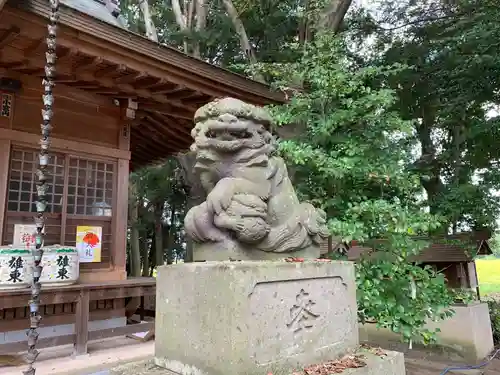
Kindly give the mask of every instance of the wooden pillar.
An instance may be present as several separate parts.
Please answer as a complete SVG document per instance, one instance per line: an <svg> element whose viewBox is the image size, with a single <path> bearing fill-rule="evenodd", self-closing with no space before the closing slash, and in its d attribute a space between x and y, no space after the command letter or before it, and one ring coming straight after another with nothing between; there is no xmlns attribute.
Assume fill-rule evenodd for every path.
<svg viewBox="0 0 500 375"><path fill-rule="evenodd" d="M75 321L75 333L74 354L75 356L87 354L88 342L88 329L90 313L90 294L88 290L83 290L80 292L80 296L76 304Z"/></svg>
<svg viewBox="0 0 500 375"><path fill-rule="evenodd" d="M116 203L113 215L113 228L112 257L115 269L118 270L123 271L123 279L126 279L126 257L127 235L128 211L128 195L129 173L129 161L121 159L118 161L117 182L117 186L115 192Z"/></svg>
<svg viewBox="0 0 500 375"><path fill-rule="evenodd" d="M115 200L114 204L112 225L113 229L112 252L112 258L114 269L121 272L123 280L126 278L126 257L127 235L128 211L128 193L130 161L126 159L118 159L116 178ZM130 150L130 123L135 117L135 111L137 108L137 103L129 100L127 104L122 106L119 122L120 128L120 132L118 141L119 149L126 151Z"/></svg>
<svg viewBox="0 0 500 375"><path fill-rule="evenodd" d="M6 212L8 186L9 164L11 140L0 139L0 245L4 244L3 243Z"/></svg>
<svg viewBox="0 0 500 375"><path fill-rule="evenodd" d="M457 271L460 284L460 287L464 289L468 288L468 282L465 268L463 262L461 262L457 264Z"/></svg>

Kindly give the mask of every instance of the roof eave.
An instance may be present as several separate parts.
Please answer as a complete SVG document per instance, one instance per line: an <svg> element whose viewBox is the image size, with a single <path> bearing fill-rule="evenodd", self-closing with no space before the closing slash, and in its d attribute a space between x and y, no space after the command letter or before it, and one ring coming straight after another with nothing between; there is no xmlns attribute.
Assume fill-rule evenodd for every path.
<svg viewBox="0 0 500 375"><path fill-rule="evenodd" d="M249 101L262 104L281 103L286 101L283 94L271 90L269 86L207 63L203 61L185 54L177 49L159 44L144 37L92 17L62 4L60 12L60 23L94 38L98 38L108 43L112 43L132 54L139 54L143 57L174 67L179 70L190 74L201 80L210 81L220 87L238 93L240 97L249 97ZM8 2L12 6L48 19L50 9L49 2L42 0L20 0Z"/></svg>

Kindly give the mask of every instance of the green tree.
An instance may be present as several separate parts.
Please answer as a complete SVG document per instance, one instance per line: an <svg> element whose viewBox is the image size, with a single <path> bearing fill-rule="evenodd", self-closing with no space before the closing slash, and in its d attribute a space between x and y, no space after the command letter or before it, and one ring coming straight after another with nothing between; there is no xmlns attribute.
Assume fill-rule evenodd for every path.
<svg viewBox="0 0 500 375"><path fill-rule="evenodd" d="M493 253L496 257L500 257L500 233L496 232L493 236L491 241L489 242L491 249Z"/></svg>
<svg viewBox="0 0 500 375"><path fill-rule="evenodd" d="M374 321L401 334L406 341L418 339L428 343L434 339L433 333L422 328L427 319L441 319L451 312L445 309L453 300L445 285L444 278L429 268L423 268L410 261L426 244L413 238L417 235L427 234L439 226L438 218L425 212L414 203L421 188L418 176L404 168L409 163L414 140L412 133L412 122L403 120L393 108L397 98L394 91L384 86L384 80L405 70L402 65L361 67L349 59L345 42L329 33L319 33L306 48L301 59L295 63L272 68L278 73L276 85L283 87L287 85L286 77L298 76L308 91L295 92L288 104L272 108L278 125L304 124L304 132L300 137L280 142L279 150L293 168L297 187L304 197L323 208L328 214L330 231L348 241L353 238L370 244L377 249L376 255L362 259L357 266L359 319L363 322ZM372 242L383 237L384 241Z"/></svg>
<svg viewBox="0 0 500 375"><path fill-rule="evenodd" d="M137 259L137 254L141 254L143 276L149 276L153 268L164 264L166 259L168 264L183 254L182 227L186 204L186 197L179 177L180 167L175 158L170 158L160 164L145 167L131 174L131 184L136 188L130 199L137 205L137 219L131 223L131 259Z"/></svg>
<svg viewBox="0 0 500 375"><path fill-rule="evenodd" d="M497 3L493 0L428 1L404 2L384 0L378 10L379 17L361 17L357 25L362 39L370 35L375 41L376 51L369 59L358 56L367 65L387 66L398 62L412 67L386 79L387 84L396 91L398 99L393 106L403 119L414 120L415 137L418 141L418 155L412 166L427 194L427 204L432 212L441 215L444 219L442 230L460 231L494 226L500 211L500 201L492 196L492 190L499 188L500 178L498 164L500 153L496 141L500 134L500 117L490 110L499 105L500 71L500 54L497 47L500 34L498 22L500 11Z"/></svg>

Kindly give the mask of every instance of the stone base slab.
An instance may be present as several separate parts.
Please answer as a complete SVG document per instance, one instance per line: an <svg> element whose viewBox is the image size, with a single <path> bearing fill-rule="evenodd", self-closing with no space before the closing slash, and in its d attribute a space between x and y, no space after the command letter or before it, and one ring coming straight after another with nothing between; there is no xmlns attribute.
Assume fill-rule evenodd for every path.
<svg viewBox="0 0 500 375"><path fill-rule="evenodd" d="M182 264L160 267L157 278L155 363L175 373L189 375L267 374L269 370L282 372L308 365L338 358L358 346L358 331L354 266L351 262L323 262L307 261L303 263L273 262L211 262Z"/></svg>
<svg viewBox="0 0 500 375"><path fill-rule="evenodd" d="M489 309L487 303L482 302L464 306L455 305L450 307L455 311L455 315L447 319L436 322L428 322L425 327L432 330L439 328L440 332L437 335L437 343L433 347L454 351L458 355L466 362L474 362L483 359L490 354L494 347L492 331L490 320ZM406 345L401 344L400 336L386 329L381 328L377 328L375 324L366 324L360 326L360 337L362 341L372 343L389 349L404 350Z"/></svg>
<svg viewBox="0 0 500 375"><path fill-rule="evenodd" d="M385 356L379 356L362 350L358 353L365 357L366 366L364 367L353 369L347 369L342 372L343 375L404 375L406 374L404 358L403 354L399 352L388 351L384 351Z"/></svg>
<svg viewBox="0 0 500 375"><path fill-rule="evenodd" d="M381 357L369 352L359 351L363 356L366 363L366 367L345 369L341 374L344 375L405 375L405 366L403 354L398 352L385 351L386 356ZM170 375L189 374L189 372L181 373L171 371L156 365L151 361L143 361L141 362L131 363L114 367L105 375ZM288 371L278 371L271 372L274 375L293 375ZM237 374L240 375L265 375L269 373L261 371L253 373ZM229 372L224 372L223 375L234 375ZM295 374L306 374L300 371Z"/></svg>

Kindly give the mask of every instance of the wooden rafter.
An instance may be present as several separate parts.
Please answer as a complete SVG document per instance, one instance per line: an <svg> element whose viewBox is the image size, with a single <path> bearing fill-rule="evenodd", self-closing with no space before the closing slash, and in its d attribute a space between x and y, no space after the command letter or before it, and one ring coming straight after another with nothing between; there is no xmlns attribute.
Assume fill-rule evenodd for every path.
<svg viewBox="0 0 500 375"><path fill-rule="evenodd" d="M157 113L156 112L155 117L159 119L160 123L164 123L165 124L170 128L175 129L181 133L182 134L189 137L189 142L191 142L191 137L192 119L191 121L187 121L180 119L174 119L169 116L166 116L162 114Z"/></svg>
<svg viewBox="0 0 500 375"><path fill-rule="evenodd" d="M152 89L150 90L156 94L158 94L175 95L177 98L177 94L180 92L182 92L187 89L185 87L176 85L174 88L165 87L161 88Z"/></svg>
<svg viewBox="0 0 500 375"><path fill-rule="evenodd" d="M153 149L156 149L156 153L160 155L166 150L165 144L171 145L168 147L171 152L177 149L181 149L187 147L184 145L174 144L171 142L166 143L166 139L161 133L150 126L147 122L143 122L141 127L134 129L134 136L136 136L143 141L144 144Z"/></svg>
<svg viewBox="0 0 500 375"><path fill-rule="evenodd" d="M189 133L182 132L179 128L170 126L164 122L163 123L151 115L145 117L145 122L149 123L150 127L154 129L156 133L157 132L161 134L166 134L168 139L169 138L183 147L188 147L191 142L191 137Z"/></svg>
<svg viewBox="0 0 500 375"><path fill-rule="evenodd" d="M77 63L73 70L73 74L77 75L78 74L98 70L100 65L104 63L104 61L102 57L91 57L84 63Z"/></svg>
<svg viewBox="0 0 500 375"><path fill-rule="evenodd" d="M7 69L24 69L24 68L29 66L29 60L27 59L22 59L24 60L9 62L1 62L0 65L2 68Z"/></svg>
<svg viewBox="0 0 500 375"><path fill-rule="evenodd" d="M149 137L145 135L145 134L138 131L136 131L134 135L134 139L139 142L149 150L149 151L158 155L160 155L165 152L164 151L165 149L164 144L162 144L160 140L154 139L157 137Z"/></svg>
<svg viewBox="0 0 500 375"><path fill-rule="evenodd" d="M37 40L33 40L28 47L24 49L24 55L25 57L29 57L36 53L44 44L45 46L45 40L43 39L35 39Z"/></svg>
<svg viewBox="0 0 500 375"><path fill-rule="evenodd" d="M0 48L4 47L10 43L16 38L18 37L20 33L20 29L16 26L12 26L6 30L3 30L0 35Z"/></svg>
<svg viewBox="0 0 500 375"><path fill-rule="evenodd" d="M58 51L58 55L57 60L58 65L65 64L74 59L78 58L79 52L76 48L70 48L66 49L62 49L61 51Z"/></svg>
<svg viewBox="0 0 500 375"><path fill-rule="evenodd" d="M176 94L176 98L179 99L183 100L189 98L193 96L199 95L199 93L198 92L187 89L188 90L181 91Z"/></svg>
<svg viewBox="0 0 500 375"><path fill-rule="evenodd" d="M106 96L112 96L118 98L123 94L118 90L107 89L99 87L96 88L85 88L85 91L88 91L95 94Z"/></svg>
<svg viewBox="0 0 500 375"><path fill-rule="evenodd" d="M155 159L163 158L174 153L178 152L180 150L175 149L170 146L163 149L161 153L157 154L153 153L146 142L142 143L138 139L134 134L133 139L135 140L131 144L131 150L136 156L135 160L136 160L135 164L143 164L148 161L157 158Z"/></svg>
<svg viewBox="0 0 500 375"><path fill-rule="evenodd" d="M92 61L87 59L85 61L81 60L79 64L80 69L69 68L65 65L59 63L58 68L58 72L67 76L73 76L72 80L76 81L95 82L99 82L99 85L109 91L119 91L131 97L136 97L149 99L162 104L183 109L190 113L195 109L181 102L182 101L167 97L164 95L154 93L147 89L137 88L130 84L124 83L116 83L114 79L126 72L128 68L124 65L112 65L107 61L101 61L99 57ZM26 66L26 60L23 55L21 59L17 59L17 61L11 62L11 69L21 66L27 68L43 67L43 60L39 60L34 57L29 60L30 65ZM101 64L110 64L105 68L99 69L95 71L82 71L81 67L94 66L96 60ZM86 57L78 51L73 49L63 56L73 56ZM16 52L12 51L8 56L16 56ZM135 73L140 75L140 72Z"/></svg>
<svg viewBox="0 0 500 375"><path fill-rule="evenodd" d="M148 73L142 72L134 72L127 75L120 77L114 79L114 82L120 84L131 84L134 86L137 81L140 81L145 79L149 77Z"/></svg>
<svg viewBox="0 0 500 375"><path fill-rule="evenodd" d="M144 71L154 77L166 79L171 82L217 97L224 96L233 96L257 104L266 104L272 102L280 102L284 100L283 95L271 92L266 86L190 57L172 48L161 46L142 37L93 19L84 14L69 8L63 5L60 10L62 31L58 39L58 45L70 48L76 46L86 54L105 57L116 64L124 64L136 71ZM46 26L46 18L51 6L44 0L29 0L29 6L23 2L16 8L8 7L6 11L10 21L22 29L27 28L44 30Z"/></svg>
<svg viewBox="0 0 500 375"><path fill-rule="evenodd" d="M192 120L195 110L194 106L192 111L177 108L173 106L168 104L164 105L155 103L154 104L150 103L145 103L139 102L139 109L149 112L159 113L172 116L178 118L188 120Z"/></svg>
<svg viewBox="0 0 500 375"><path fill-rule="evenodd" d="M112 78L118 76L127 71L127 67L126 66L122 64L118 65L110 64L108 67L98 70L94 73L94 77L99 78L105 77Z"/></svg>
<svg viewBox="0 0 500 375"><path fill-rule="evenodd" d="M161 90L165 89L166 90L170 90L174 89L179 86L169 81L162 78L157 81L146 86L144 86L141 88L148 89L154 92L159 89Z"/></svg>

